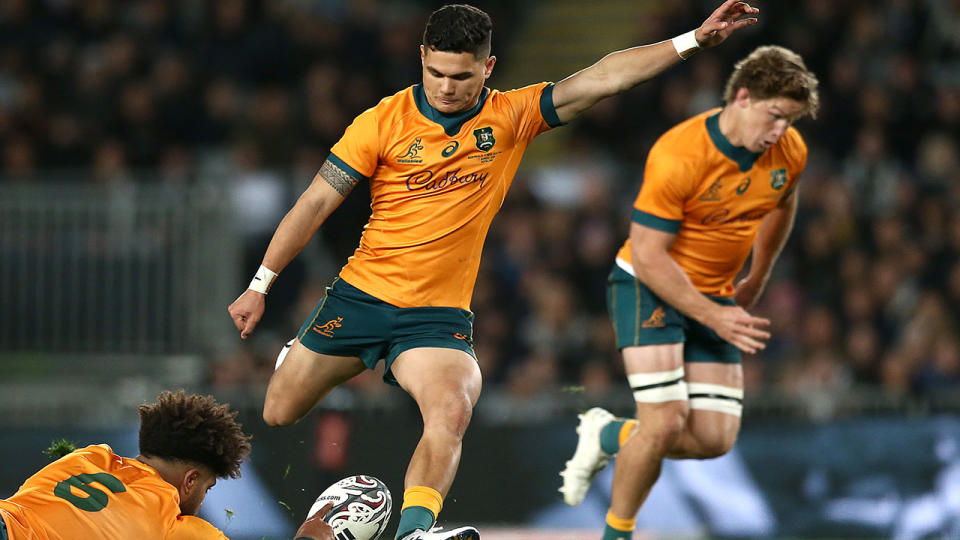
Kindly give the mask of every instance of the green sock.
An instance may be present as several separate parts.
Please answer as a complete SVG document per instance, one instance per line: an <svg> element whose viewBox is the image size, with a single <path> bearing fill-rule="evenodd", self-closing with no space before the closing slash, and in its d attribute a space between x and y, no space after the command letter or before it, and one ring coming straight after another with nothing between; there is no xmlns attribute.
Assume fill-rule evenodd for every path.
<svg viewBox="0 0 960 540"><path fill-rule="evenodd" d="M606 523L602 540L632 540L632 531L623 531L616 529L612 527Z"/></svg>
<svg viewBox="0 0 960 540"><path fill-rule="evenodd" d="M435 518L434 514L426 508L419 506L409 506L401 512L400 521L395 539L399 540L414 530L419 529L426 531L430 529L434 522Z"/></svg>
<svg viewBox="0 0 960 540"><path fill-rule="evenodd" d="M613 455L617 454L620 448L620 433L623 426L630 419L617 419L612 421L602 428L600 436L600 443L602 451L609 455Z"/></svg>

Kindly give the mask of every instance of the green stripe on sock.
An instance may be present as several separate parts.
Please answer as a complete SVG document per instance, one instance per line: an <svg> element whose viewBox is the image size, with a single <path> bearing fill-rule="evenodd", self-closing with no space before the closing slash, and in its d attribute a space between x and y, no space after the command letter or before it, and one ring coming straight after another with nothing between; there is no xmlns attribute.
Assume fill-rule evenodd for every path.
<svg viewBox="0 0 960 540"><path fill-rule="evenodd" d="M601 449L606 453L612 455L617 454L620 448L619 437L621 429L627 420L619 419L610 422L601 429L600 440Z"/></svg>
<svg viewBox="0 0 960 540"><path fill-rule="evenodd" d="M621 531L614 528L607 524L605 527L603 536L601 540L632 540L632 531Z"/></svg>
<svg viewBox="0 0 960 540"><path fill-rule="evenodd" d="M400 521L395 539L398 540L417 529L428 531L434 523L435 517L433 513L427 508L419 506L410 506L402 511Z"/></svg>

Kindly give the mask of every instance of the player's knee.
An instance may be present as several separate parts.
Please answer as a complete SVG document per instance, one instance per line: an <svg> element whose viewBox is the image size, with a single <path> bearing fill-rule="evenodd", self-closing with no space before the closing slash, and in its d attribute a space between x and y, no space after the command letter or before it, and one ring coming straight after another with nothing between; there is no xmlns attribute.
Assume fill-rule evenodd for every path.
<svg viewBox="0 0 960 540"><path fill-rule="evenodd" d="M293 423L297 420L297 416L289 409L284 407L275 400L267 399L264 404L263 414L262 414L264 422L269 426L276 427L289 425Z"/></svg>
<svg viewBox="0 0 960 540"><path fill-rule="evenodd" d="M447 392L432 402L424 412L424 419L425 429L440 430L457 438L462 438L472 417L474 403L468 392L459 390Z"/></svg>
<svg viewBox="0 0 960 540"><path fill-rule="evenodd" d="M263 412L263 419L266 424L271 427L279 427L288 425L293 422L288 420L288 418L280 415L276 411L265 408Z"/></svg>
<svg viewBox="0 0 960 540"><path fill-rule="evenodd" d="M451 430L462 437L468 426L472 417L473 407L473 403L466 392L455 392L446 401L446 407L444 407L447 423Z"/></svg>
<svg viewBox="0 0 960 540"><path fill-rule="evenodd" d="M637 416L638 422L644 431L644 436L649 438L648 444L658 449L664 455L681 435L686 427L689 409L683 401L672 401L651 407L649 403L638 405L638 412Z"/></svg>

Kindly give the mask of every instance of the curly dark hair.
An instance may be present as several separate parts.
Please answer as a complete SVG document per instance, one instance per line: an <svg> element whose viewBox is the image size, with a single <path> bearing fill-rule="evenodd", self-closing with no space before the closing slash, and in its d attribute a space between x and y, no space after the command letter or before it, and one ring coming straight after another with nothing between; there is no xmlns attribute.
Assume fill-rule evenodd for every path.
<svg viewBox="0 0 960 540"><path fill-rule="evenodd" d="M243 432L241 424L236 421L237 411L231 411L227 404L220 405L212 396L188 395L182 389L175 394L167 391L160 394L155 404L141 405L137 408L140 416L139 446L141 455L205 465L219 478L238 478L240 474L240 465L251 449L250 442L251 436Z"/></svg>
<svg viewBox="0 0 960 540"><path fill-rule="evenodd" d="M453 4L444 6L432 13L428 20L423 38L423 44L425 48L441 51L458 53L467 52L471 53L478 59L484 59L490 55L492 31L492 22L488 14L473 6L462 4Z"/></svg>
<svg viewBox="0 0 960 540"><path fill-rule="evenodd" d="M819 107L818 80L814 74L808 70L800 55L784 47L771 45L765 45L757 48L746 57L735 64L734 70L727 82L724 95L725 101L729 104L734 101L739 88L744 87L748 89L751 95L760 100L778 97L786 97L797 101L805 106L804 113L816 117Z"/></svg>

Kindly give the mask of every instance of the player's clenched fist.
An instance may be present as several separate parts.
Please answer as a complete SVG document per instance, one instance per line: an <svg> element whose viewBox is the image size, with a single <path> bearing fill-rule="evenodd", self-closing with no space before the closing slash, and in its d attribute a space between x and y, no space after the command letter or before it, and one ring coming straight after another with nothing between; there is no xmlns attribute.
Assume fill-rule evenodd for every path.
<svg viewBox="0 0 960 540"><path fill-rule="evenodd" d="M236 328L240 331L242 339L246 339L247 336L252 333L257 324L262 317L265 309L265 295L247 288L228 308L228 312Z"/></svg>

